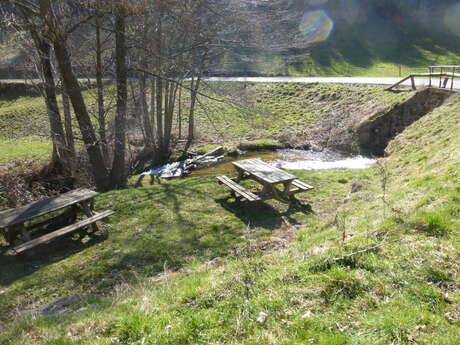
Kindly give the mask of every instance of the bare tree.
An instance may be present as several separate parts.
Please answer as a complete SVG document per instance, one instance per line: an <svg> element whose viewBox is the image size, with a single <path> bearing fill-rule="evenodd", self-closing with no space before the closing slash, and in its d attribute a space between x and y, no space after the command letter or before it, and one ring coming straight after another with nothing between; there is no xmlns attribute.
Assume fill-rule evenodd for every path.
<svg viewBox="0 0 460 345"><path fill-rule="evenodd" d="M115 131L114 154L110 178L110 188L120 188L124 187L126 180L125 164L126 146L126 123L127 101L128 96L127 91L127 72L126 57L127 53L125 33L126 29L124 8L119 1L115 7L115 34L116 48L115 52L116 68L117 102L117 108L115 122Z"/></svg>

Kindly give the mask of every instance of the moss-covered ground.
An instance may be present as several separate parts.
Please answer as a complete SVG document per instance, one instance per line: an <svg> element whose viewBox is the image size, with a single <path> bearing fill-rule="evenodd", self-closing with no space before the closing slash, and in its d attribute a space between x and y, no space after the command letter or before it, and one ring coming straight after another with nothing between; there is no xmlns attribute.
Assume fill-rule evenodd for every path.
<svg viewBox="0 0 460 345"><path fill-rule="evenodd" d="M460 343L460 149L460 97L456 96L445 104L409 127L388 146L389 156L370 169L358 171L293 172L316 189L302 196L304 206L290 209L281 204L239 205L223 200L229 193L216 184L213 176L177 180L157 185L106 193L97 200L98 209L113 208L117 213L103 225L106 232L93 239L57 242L26 259L0 254L0 305L3 328L0 342L6 344L339 344L427 344L452 345ZM83 301L69 309L74 312L55 317L18 317L21 311L31 309L62 296L83 295Z"/></svg>

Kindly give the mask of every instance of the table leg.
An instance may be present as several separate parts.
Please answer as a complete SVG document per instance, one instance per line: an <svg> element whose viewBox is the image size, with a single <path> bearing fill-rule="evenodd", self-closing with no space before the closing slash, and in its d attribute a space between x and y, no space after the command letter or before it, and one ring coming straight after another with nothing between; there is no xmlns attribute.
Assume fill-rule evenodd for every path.
<svg viewBox="0 0 460 345"><path fill-rule="evenodd" d="M292 180L288 182L284 183L284 189L282 193L284 198L287 200L289 200L289 203L296 203L300 201L295 197L295 195L290 193L292 184Z"/></svg>
<svg viewBox="0 0 460 345"><path fill-rule="evenodd" d="M9 245L13 246L20 233L20 231L18 227L16 226L9 226L11 227L7 227L4 231L4 236Z"/></svg>
<svg viewBox="0 0 460 345"><path fill-rule="evenodd" d="M14 245L16 240L19 236L21 236L23 242L27 242L31 240L31 238L24 225L25 224L20 224L12 226L11 226L5 229L5 238L9 244L10 245Z"/></svg>
<svg viewBox="0 0 460 345"><path fill-rule="evenodd" d="M272 190L273 198L281 202L290 204L294 202L298 202L298 199L295 198L295 196L290 194L291 184L293 183L289 182L285 182L284 184L283 182L283 190L278 189L275 185L271 186Z"/></svg>
<svg viewBox="0 0 460 345"><path fill-rule="evenodd" d="M24 242L30 241L31 239L31 238L26 229L24 225L25 224L22 224L18 226L20 229L22 236Z"/></svg>
<svg viewBox="0 0 460 345"><path fill-rule="evenodd" d="M271 198L276 197L275 192L273 189L273 186L269 184L263 184L263 186L260 196L263 200L267 200Z"/></svg>
<svg viewBox="0 0 460 345"><path fill-rule="evenodd" d="M239 182L244 179L245 172L242 169L236 168L238 175L235 180L236 183L240 183Z"/></svg>
<svg viewBox="0 0 460 345"><path fill-rule="evenodd" d="M89 202L85 202L81 203L81 204L83 211L88 218L92 217L94 214L93 210L94 206L94 201L92 200ZM92 223L91 226L91 227L93 230L93 232L99 231L99 229L96 223Z"/></svg>

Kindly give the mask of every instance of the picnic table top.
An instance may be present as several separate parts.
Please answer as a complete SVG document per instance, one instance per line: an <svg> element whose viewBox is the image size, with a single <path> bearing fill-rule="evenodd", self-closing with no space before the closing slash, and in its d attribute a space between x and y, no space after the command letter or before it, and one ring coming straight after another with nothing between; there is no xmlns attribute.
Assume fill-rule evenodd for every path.
<svg viewBox="0 0 460 345"><path fill-rule="evenodd" d="M295 180L297 177L282 170L271 166L260 159L256 158L257 159L250 159L233 162L236 167L243 170L256 178L261 181L269 184L286 183Z"/></svg>
<svg viewBox="0 0 460 345"><path fill-rule="evenodd" d="M16 225L38 217L64 208L78 203L92 199L100 193L87 189L77 189L58 196L37 202L32 203L19 208L13 209L12 210L0 213L0 229Z"/></svg>

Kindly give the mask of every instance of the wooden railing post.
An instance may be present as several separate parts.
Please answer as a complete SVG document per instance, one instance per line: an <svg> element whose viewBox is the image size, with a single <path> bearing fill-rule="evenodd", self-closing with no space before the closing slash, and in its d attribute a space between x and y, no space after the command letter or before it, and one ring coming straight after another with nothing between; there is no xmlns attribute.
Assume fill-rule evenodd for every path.
<svg viewBox="0 0 460 345"><path fill-rule="evenodd" d="M430 65L429 70L429 87L433 86L432 85L432 77L433 69Z"/></svg>

